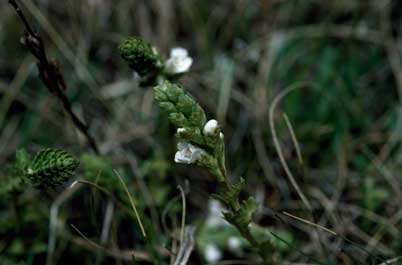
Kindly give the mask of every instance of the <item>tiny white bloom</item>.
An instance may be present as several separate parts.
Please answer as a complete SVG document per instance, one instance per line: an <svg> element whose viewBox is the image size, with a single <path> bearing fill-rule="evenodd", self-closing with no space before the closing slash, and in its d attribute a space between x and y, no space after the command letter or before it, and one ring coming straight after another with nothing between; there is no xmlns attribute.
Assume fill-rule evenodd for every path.
<svg viewBox="0 0 402 265"><path fill-rule="evenodd" d="M219 129L219 125L217 120L213 119L210 119L205 125L203 129L204 136L205 135L214 135L217 131Z"/></svg>
<svg viewBox="0 0 402 265"><path fill-rule="evenodd" d="M170 58L166 61L165 66L165 71L169 74L180 74L186 72L190 69L191 66L193 61L191 57L188 56L188 52L187 50L183 48L177 47L178 48L173 48L170 53Z"/></svg>
<svg viewBox="0 0 402 265"><path fill-rule="evenodd" d="M232 237L229 237L228 242L228 248L232 251L234 252L239 250L241 246L242 243L239 237L234 236L230 236Z"/></svg>
<svg viewBox="0 0 402 265"><path fill-rule="evenodd" d="M224 135L221 131L219 135L221 140L225 139L224 138Z"/></svg>
<svg viewBox="0 0 402 265"><path fill-rule="evenodd" d="M178 151L176 152L174 160L176 163L191 164L197 161L205 151L201 148L193 145L187 142L178 142L177 147Z"/></svg>
<svg viewBox="0 0 402 265"><path fill-rule="evenodd" d="M218 247L214 244L208 244L205 249L204 252L204 256L206 260L210 263L215 263L221 259L222 257L222 253Z"/></svg>
<svg viewBox="0 0 402 265"><path fill-rule="evenodd" d="M183 133L187 130L184 128L178 128L177 131L178 134Z"/></svg>

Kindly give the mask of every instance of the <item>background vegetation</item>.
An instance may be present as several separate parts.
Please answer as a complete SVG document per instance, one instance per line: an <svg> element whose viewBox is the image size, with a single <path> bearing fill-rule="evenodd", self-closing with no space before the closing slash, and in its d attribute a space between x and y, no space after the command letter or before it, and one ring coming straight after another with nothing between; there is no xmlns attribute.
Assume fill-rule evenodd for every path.
<svg viewBox="0 0 402 265"><path fill-rule="evenodd" d="M184 189L186 201L186 223L195 226L195 247L188 264L206 264L211 243L221 253L219 264L257 264L257 257L244 241L235 247L228 243L239 235L230 227L220 223L219 213L208 195L216 189L213 178L205 171L172 163L175 149L174 129L153 103L153 89L140 88L132 72L119 57L117 46L128 35L138 35L149 41L167 55L172 47L180 46L188 49L194 60L191 72L180 80L207 111L208 117L218 119L226 136L228 169L233 180L245 177L248 192L258 198L261 206L255 221L262 237L271 237L278 247L271 251L278 264L381 264L402 254L402 217L401 138L402 114L401 11L399 1L353 0L326 1L312 0L254 0L218 1L184 0L120 1L102 0L72 1L24 0L19 3L44 39L49 56L58 59L67 85L66 91L75 112L88 123L102 155L93 154L60 105L39 80L34 57L19 43L24 29L10 5L2 0L0 13L0 265L45 264L48 255L55 264L128 264L133 253L138 264L167 264L177 248L183 210L179 185ZM68 188L72 181L54 189L43 191L27 186L16 192L6 192L11 179L5 168L15 160L16 150L22 148L33 154L45 147L65 149L81 162L75 177L98 185L81 183L81 189ZM119 171L136 203L148 236L144 240L125 191L113 169ZM331 229L332 233L283 214L283 211ZM306 199L302 200L289 181L290 171ZM49 255L49 244L54 238L55 246ZM51 207L56 217L51 224ZM280 240L267 231L274 231Z"/></svg>

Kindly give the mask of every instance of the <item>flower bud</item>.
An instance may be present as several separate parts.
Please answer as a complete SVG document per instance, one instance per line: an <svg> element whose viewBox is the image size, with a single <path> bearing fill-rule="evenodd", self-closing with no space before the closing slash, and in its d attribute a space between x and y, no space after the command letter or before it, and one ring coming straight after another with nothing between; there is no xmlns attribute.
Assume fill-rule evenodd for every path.
<svg viewBox="0 0 402 265"><path fill-rule="evenodd" d="M203 131L204 135L208 136L211 135L216 135L219 131L219 125L217 121L218 120L212 119L205 124Z"/></svg>

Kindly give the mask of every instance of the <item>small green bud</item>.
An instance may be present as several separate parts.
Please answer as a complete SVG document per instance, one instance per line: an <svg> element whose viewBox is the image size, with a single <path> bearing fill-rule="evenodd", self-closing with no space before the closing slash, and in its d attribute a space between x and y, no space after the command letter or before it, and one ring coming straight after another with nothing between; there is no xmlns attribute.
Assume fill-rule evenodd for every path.
<svg viewBox="0 0 402 265"><path fill-rule="evenodd" d="M130 67L134 70L141 76L146 76L150 75L155 76L159 73L162 67L162 60L160 56L154 48L146 41L139 37L130 37L124 41L118 48L122 58L128 62Z"/></svg>

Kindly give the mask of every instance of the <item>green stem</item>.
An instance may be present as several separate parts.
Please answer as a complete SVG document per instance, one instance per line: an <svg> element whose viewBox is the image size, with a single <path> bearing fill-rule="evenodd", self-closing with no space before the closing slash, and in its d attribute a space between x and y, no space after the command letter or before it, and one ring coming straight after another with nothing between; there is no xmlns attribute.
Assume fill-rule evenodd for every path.
<svg viewBox="0 0 402 265"><path fill-rule="evenodd" d="M262 247L262 246L255 238L252 234L249 228L250 227L244 227L243 225L239 224L233 224L236 228L245 239L249 242L252 247L256 249L259 255L262 259L264 265L269 265L273 264L273 260L268 260L268 258L265 252L267 251ZM236 198L236 200L232 202L228 203L223 202L228 209L230 211L234 214L236 214L240 208L240 205L239 198ZM233 188L232 187L226 173L226 169L224 167L220 167L221 174L224 176L224 182L225 186L226 187L223 187L229 191Z"/></svg>

